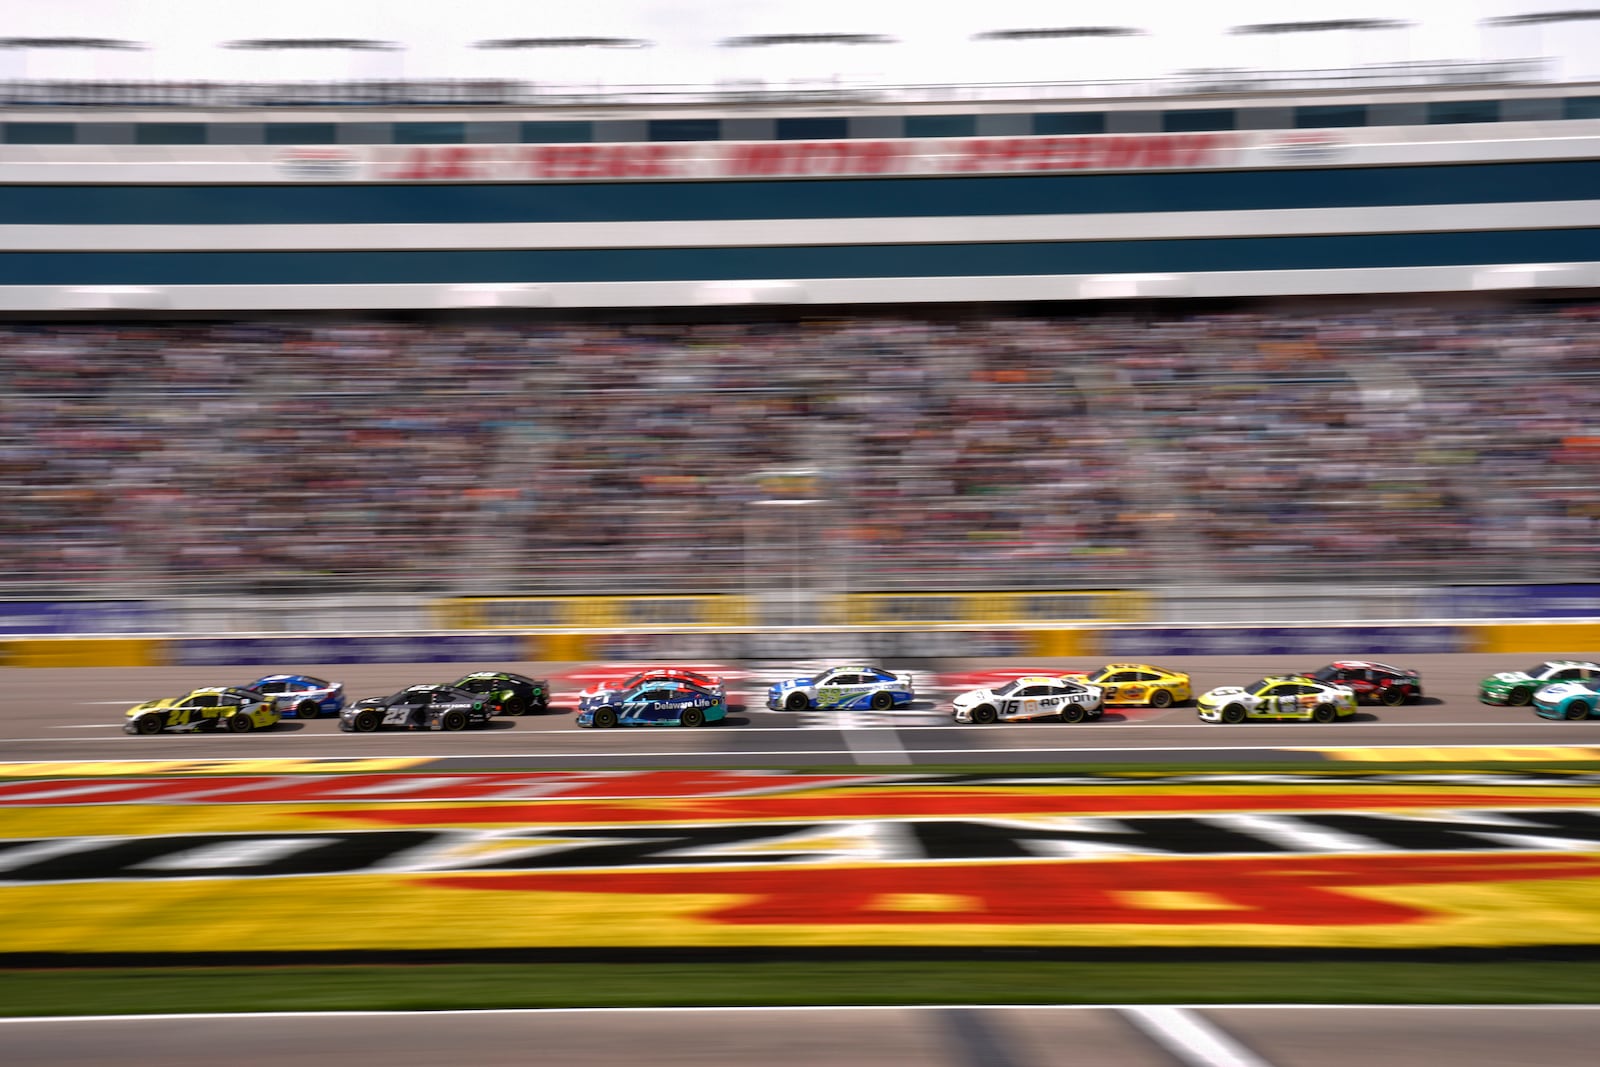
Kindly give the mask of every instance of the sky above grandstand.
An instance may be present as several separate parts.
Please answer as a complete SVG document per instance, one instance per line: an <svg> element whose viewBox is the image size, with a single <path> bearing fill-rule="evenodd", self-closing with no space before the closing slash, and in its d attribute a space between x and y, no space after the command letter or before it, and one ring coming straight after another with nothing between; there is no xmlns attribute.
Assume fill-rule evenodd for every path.
<svg viewBox="0 0 1600 1067"><path fill-rule="evenodd" d="M120 52L25 48L0 49L0 77L283 80L365 77L515 77L523 80L618 85L827 80L916 83L1144 78L1200 68L1316 69L1413 60L1563 57L1553 72L1570 77L1593 75L1581 65L1600 61L1600 21L1507 28L1486 24L1493 17L1574 9L1553 0L1305 0L1288 6L1277 0L1123 0L1115 5L1039 0L993 0L972 4L932 4L893 0L595 0L568 5L507 0L278 0L252 5L201 0L7 0L0 32L9 38L99 37L135 41L144 48ZM246 51L222 47L231 41L311 37L375 40L399 46L386 51ZM1025 42L973 40L985 31L1114 25L1142 32L1124 37ZM634 48L494 50L473 47L486 39L614 36L645 42ZM1354 18L1399 20L1407 25L1381 29L1265 34L1229 33L1241 25ZM726 40L754 34L878 34L891 40L876 44L727 47Z"/></svg>

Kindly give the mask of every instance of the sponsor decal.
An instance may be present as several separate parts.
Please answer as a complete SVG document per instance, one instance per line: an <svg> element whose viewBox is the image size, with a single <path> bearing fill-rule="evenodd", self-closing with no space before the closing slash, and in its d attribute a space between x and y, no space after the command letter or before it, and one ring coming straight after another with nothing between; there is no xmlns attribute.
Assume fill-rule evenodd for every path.
<svg viewBox="0 0 1600 1067"><path fill-rule="evenodd" d="M1464 628L1455 625L1375 626L1285 626L1135 627L1102 629L1098 634L1099 648L1106 658L1154 659L1184 655L1336 655L1341 657L1470 652Z"/></svg>
<svg viewBox="0 0 1600 1067"><path fill-rule="evenodd" d="M314 776L312 782L272 778L14 782L0 796L0 940L11 952L204 951L613 946L874 945L1432 947L1600 943L1600 774L1205 774L812 776L747 772L643 772L639 774L513 774ZM310 895L329 904L317 910L297 906Z"/></svg>
<svg viewBox="0 0 1600 1067"><path fill-rule="evenodd" d="M1345 155L1347 146L1338 135L1320 131L1300 133L1284 134L1270 140L1265 144L1266 153L1276 161L1288 163L1321 163L1335 161Z"/></svg>
<svg viewBox="0 0 1600 1067"><path fill-rule="evenodd" d="M523 638L514 634L459 634L405 637L394 636L173 639L168 646L173 666L212 666L294 662L333 665L341 664L512 661L523 659Z"/></svg>
<svg viewBox="0 0 1600 1067"><path fill-rule="evenodd" d="M603 658L671 661L675 658L791 663L806 661L894 660L972 657L987 658L1016 658L1032 651L1031 637L1026 631L997 629L980 630L695 632L666 634L631 633L599 634L591 638L594 654Z"/></svg>
<svg viewBox="0 0 1600 1067"><path fill-rule="evenodd" d="M350 152L342 149L305 147L286 150L278 155L278 165L281 172L292 179L314 181L342 180L356 177L360 161Z"/></svg>
<svg viewBox="0 0 1600 1067"><path fill-rule="evenodd" d="M984 137L956 140L885 140L781 141L738 143L592 143L588 144L388 146L377 148L369 172L373 179L400 181L543 181L1030 173L1088 170L1135 170L1189 168L1221 165L1238 143L1231 133Z"/></svg>

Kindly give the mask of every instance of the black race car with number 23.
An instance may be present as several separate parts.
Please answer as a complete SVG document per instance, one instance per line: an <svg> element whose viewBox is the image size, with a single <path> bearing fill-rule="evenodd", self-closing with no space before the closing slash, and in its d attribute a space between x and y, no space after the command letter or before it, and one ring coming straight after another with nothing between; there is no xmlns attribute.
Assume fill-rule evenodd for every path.
<svg viewBox="0 0 1600 1067"><path fill-rule="evenodd" d="M381 729L460 731L470 726L486 726L497 707L487 696L445 685L415 685L388 696L363 699L343 709L340 714L340 729L347 732L371 732Z"/></svg>

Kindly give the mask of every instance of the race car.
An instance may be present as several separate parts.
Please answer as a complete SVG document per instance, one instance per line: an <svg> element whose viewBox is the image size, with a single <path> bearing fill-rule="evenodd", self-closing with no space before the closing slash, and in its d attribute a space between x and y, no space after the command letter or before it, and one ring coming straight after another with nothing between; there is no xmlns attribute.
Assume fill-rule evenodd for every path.
<svg viewBox="0 0 1600 1067"><path fill-rule="evenodd" d="M1590 662L1568 661L1548 661L1538 664L1526 671L1509 671L1495 674L1480 683L1478 701L1485 704L1521 706L1528 705L1541 687L1559 681L1583 681L1600 678L1600 666Z"/></svg>
<svg viewBox="0 0 1600 1067"><path fill-rule="evenodd" d="M345 708L340 712L340 730L347 732L372 732L381 728L458 731L471 725L482 726L487 724L494 713L494 705L487 696L446 685L421 684L409 687L389 696L367 698Z"/></svg>
<svg viewBox="0 0 1600 1067"><path fill-rule="evenodd" d="M710 722L720 722L726 718L727 708L722 694L685 682L664 679L644 682L626 691L603 690L599 693L581 697L576 722L579 727L608 728L618 726L672 726L698 727Z"/></svg>
<svg viewBox="0 0 1600 1067"><path fill-rule="evenodd" d="M450 687L485 696L494 706L496 713L511 716L518 716L530 711L546 712L549 705L549 685L547 681L533 679L509 672L481 671L468 674L450 683Z"/></svg>
<svg viewBox="0 0 1600 1067"><path fill-rule="evenodd" d="M870 666L837 666L816 675L779 682L769 688L767 703L768 709L798 711L812 708L850 710L869 708L883 710L911 703L915 699L912 674L896 673Z"/></svg>
<svg viewBox="0 0 1600 1067"><path fill-rule="evenodd" d="M1089 672L1064 672L1062 677L1074 678L1103 690L1106 706L1144 706L1163 708L1188 701L1192 695L1190 676L1153 665L1136 663L1111 663Z"/></svg>
<svg viewBox="0 0 1600 1067"><path fill-rule="evenodd" d="M1533 706L1536 713L1542 717L1553 719L1582 720L1590 718L1600 704L1600 682L1562 681L1540 688L1534 695Z"/></svg>
<svg viewBox="0 0 1600 1067"><path fill-rule="evenodd" d="M1000 721L1024 721L1042 718L1058 718L1061 722L1074 723L1101 717L1104 705L1103 691L1097 686L1087 684L1076 678L1044 675L1021 676L995 689L980 688L959 695L952 701L954 722L984 724Z"/></svg>
<svg viewBox="0 0 1600 1067"><path fill-rule="evenodd" d="M599 696L606 693L625 693L646 682L657 681L682 682L714 693L725 698L725 686L722 678L685 668L671 667L656 667L639 671L625 678L600 681L592 689L581 691L580 702L585 698Z"/></svg>
<svg viewBox="0 0 1600 1067"><path fill-rule="evenodd" d="M1242 687L1219 687L1202 694L1197 701L1198 716L1205 722L1241 723L1253 719L1285 719L1328 723L1352 717L1356 712L1355 692L1349 687L1330 685L1305 676L1287 676L1269 676Z"/></svg>
<svg viewBox="0 0 1600 1067"><path fill-rule="evenodd" d="M1349 661L1336 661L1307 674L1312 679L1329 684L1348 687L1355 692L1358 701L1394 706L1417 703L1422 699L1423 691L1419 672L1375 662L1353 660Z"/></svg>
<svg viewBox="0 0 1600 1067"><path fill-rule="evenodd" d="M293 714L302 719L316 718L323 714L336 714L343 708L345 700L343 684L304 675L280 674L262 677L243 687L271 696L274 707L281 713Z"/></svg>
<svg viewBox="0 0 1600 1067"><path fill-rule="evenodd" d="M225 730L241 733L278 724L282 716L268 696L250 689L223 686L197 689L182 696L154 700L139 704L128 710L123 728L126 733L152 735L167 730L180 732Z"/></svg>

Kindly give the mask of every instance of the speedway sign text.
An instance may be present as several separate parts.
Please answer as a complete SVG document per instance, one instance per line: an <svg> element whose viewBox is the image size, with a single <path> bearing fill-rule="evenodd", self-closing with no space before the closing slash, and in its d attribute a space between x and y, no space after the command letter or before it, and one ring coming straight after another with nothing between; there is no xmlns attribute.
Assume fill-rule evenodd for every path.
<svg viewBox="0 0 1600 1067"><path fill-rule="evenodd" d="M1179 169L1218 165L1235 145L1234 135L1226 133L951 138L947 139L667 143L497 144L390 146L378 148L368 173L371 179L405 181L493 181L687 179L852 176L1011 174L1089 170Z"/></svg>

